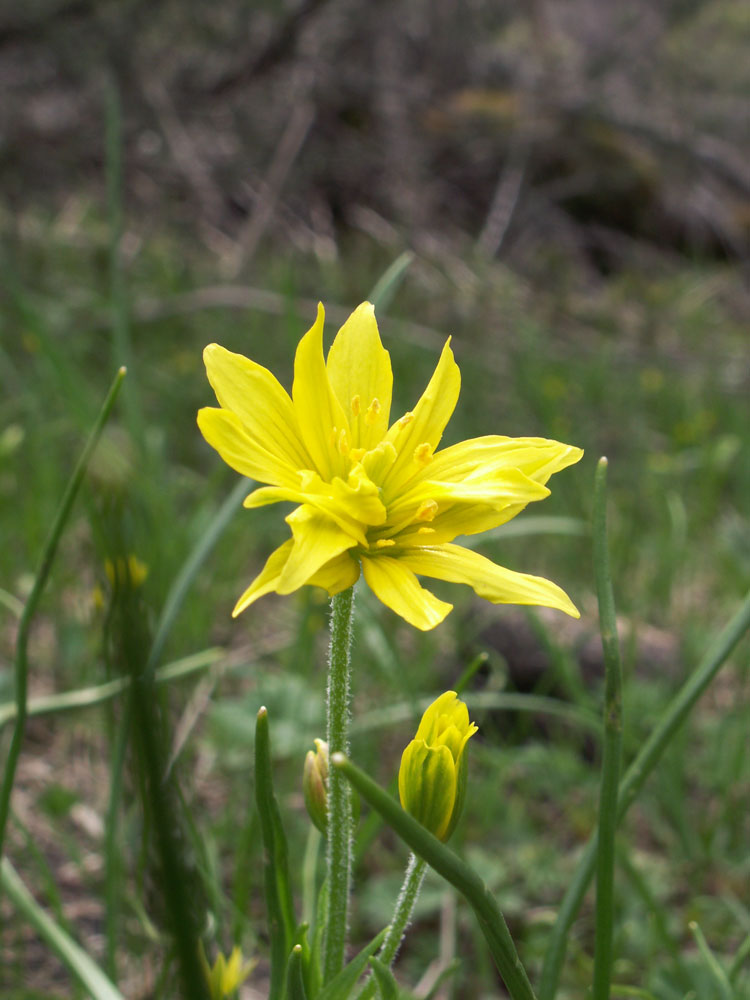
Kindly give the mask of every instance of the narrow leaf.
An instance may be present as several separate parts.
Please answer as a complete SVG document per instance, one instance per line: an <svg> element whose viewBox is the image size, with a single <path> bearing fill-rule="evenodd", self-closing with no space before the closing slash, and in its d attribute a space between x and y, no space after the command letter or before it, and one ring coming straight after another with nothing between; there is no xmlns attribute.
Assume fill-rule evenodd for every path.
<svg viewBox="0 0 750 1000"><path fill-rule="evenodd" d="M15 907L34 928L47 945L60 959L94 1000L125 1000L122 995L94 961L37 903L7 859L0 861L0 884Z"/></svg>
<svg viewBox="0 0 750 1000"><path fill-rule="evenodd" d="M331 756L331 764L342 771L367 802L374 808L418 856L422 857L434 870L463 894L473 909L489 946L492 956L513 1000L534 1000L535 995L517 952L502 914L487 886L475 871L401 808L397 802L342 754L338 753Z"/></svg>
<svg viewBox="0 0 750 1000"><path fill-rule="evenodd" d="M374 955L370 960L370 965L379 988L380 992L381 1000L398 1000L399 992L398 986L394 976L390 969Z"/></svg>
<svg viewBox="0 0 750 1000"><path fill-rule="evenodd" d="M379 948L386 935L388 928L386 927L364 948L342 970L317 996L315 1000L346 1000L360 977L366 969L370 958Z"/></svg>
<svg viewBox="0 0 750 1000"><path fill-rule="evenodd" d="M618 797L622 736L622 704L620 655L613 590L609 565L606 513L606 486L607 458L601 458L595 475L593 523L594 564L605 672L605 687L603 724L604 734L599 809L595 917L593 1000L609 1000L613 952L615 836L617 827Z"/></svg>
<svg viewBox="0 0 750 1000"><path fill-rule="evenodd" d="M713 641L698 666L666 708L656 726L636 757L628 768L619 785L617 818L621 821L647 779L656 766L670 742L739 642L750 628L750 592L748 592L735 615ZM568 934L583 900L594 871L596 862L596 833L594 833L582 854L562 902L549 940L542 970L538 1000L554 1000L565 956Z"/></svg>
<svg viewBox="0 0 750 1000"><path fill-rule="evenodd" d="M290 953L295 928L288 870L286 841L273 788L272 779L268 711L263 707L258 711L255 738L255 761L256 799L261 826L265 859L264 870L266 903L269 922L269 935L271 943L271 968L269 1000L281 1000L286 972L287 958Z"/></svg>
<svg viewBox="0 0 750 1000"><path fill-rule="evenodd" d="M303 977L302 960L302 944L296 944L293 948L290 955L287 968L287 983L286 1000L308 1000Z"/></svg>

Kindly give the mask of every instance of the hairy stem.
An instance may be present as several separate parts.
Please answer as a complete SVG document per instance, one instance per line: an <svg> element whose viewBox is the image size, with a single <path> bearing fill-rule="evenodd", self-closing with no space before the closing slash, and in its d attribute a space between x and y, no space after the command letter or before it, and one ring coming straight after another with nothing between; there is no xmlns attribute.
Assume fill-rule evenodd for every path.
<svg viewBox="0 0 750 1000"><path fill-rule="evenodd" d="M329 892L329 903L326 930L324 964L324 983L330 982L344 966L351 873L351 809L349 788L345 776L336 769L332 769L329 775L328 808L327 874ZM353 614L353 589L349 588L331 599L331 635L327 697L327 739L330 753L348 753L347 733L349 717L350 683L350 661Z"/></svg>

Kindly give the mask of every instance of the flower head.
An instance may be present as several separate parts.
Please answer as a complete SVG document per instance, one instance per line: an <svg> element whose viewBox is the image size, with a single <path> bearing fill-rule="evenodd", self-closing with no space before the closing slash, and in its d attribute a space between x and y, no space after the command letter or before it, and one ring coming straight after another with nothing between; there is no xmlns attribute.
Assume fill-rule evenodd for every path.
<svg viewBox="0 0 750 1000"><path fill-rule="evenodd" d="M468 584L478 595L494 603L532 604L557 608L577 618L578 613L566 594L551 581L499 567L483 556L452 543L457 536L478 533L506 523L532 501L547 497L549 476L581 459L581 449L542 438L478 437L438 450L440 440L458 399L461 378L448 340L429 384L414 408L390 424L392 377L389 353L382 346L372 304L363 302L340 328L326 359L323 353L324 308L319 304L317 320L297 346L291 398L268 369L212 343L203 351L207 374L221 406L199 410L198 423L205 438L234 470L268 485L252 492L243 503L250 508L286 500L298 505L286 518L292 536L270 555L261 573L238 599L234 616L269 591L287 595L305 584L321 586L333 595L353 585L361 574L379 599L410 623L425 631L439 624L453 607L420 585L418 575Z"/></svg>
<svg viewBox="0 0 750 1000"><path fill-rule="evenodd" d="M257 960L245 961L239 947L235 945L228 960L220 951L212 967L209 965L201 942L200 951L200 958L210 995L212 1000L222 1000L234 994L257 964Z"/></svg>
<svg viewBox="0 0 750 1000"><path fill-rule="evenodd" d="M402 806L439 839L445 841L450 837L462 811L466 786L466 744L478 727L470 722L467 708L454 691L448 691L435 700L425 711L415 737L403 752L399 774L399 793Z"/></svg>

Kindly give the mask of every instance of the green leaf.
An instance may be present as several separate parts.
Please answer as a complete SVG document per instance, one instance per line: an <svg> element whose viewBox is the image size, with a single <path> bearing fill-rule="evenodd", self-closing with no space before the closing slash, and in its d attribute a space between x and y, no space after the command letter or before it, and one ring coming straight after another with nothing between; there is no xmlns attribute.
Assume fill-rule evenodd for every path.
<svg viewBox="0 0 750 1000"><path fill-rule="evenodd" d="M393 974L389 968L375 956L370 958L370 964L375 978L377 982L382 1000L398 1000L399 995L399 991L397 983Z"/></svg>
<svg viewBox="0 0 750 1000"><path fill-rule="evenodd" d="M303 978L302 957L303 948L301 944L296 944L293 948L289 957L287 969L287 987L286 996L287 1000L308 1000Z"/></svg>
<svg viewBox="0 0 750 1000"><path fill-rule="evenodd" d="M68 968L94 1000L125 1000L122 995L94 961L36 902L8 860L4 858L0 863L0 884L10 900L18 910L34 928L43 940Z"/></svg>
<svg viewBox="0 0 750 1000"><path fill-rule="evenodd" d="M390 265L378 280L372 289L368 297L377 310L384 312L388 307L414 258L414 254L410 251L405 251Z"/></svg>
<svg viewBox="0 0 750 1000"><path fill-rule="evenodd" d="M269 935L271 943L271 969L269 993L269 1000L281 1000L286 972L287 960L291 950L295 931L295 924L289 878L287 844L273 787L272 776L268 714L266 708L261 708L257 715L255 739L255 759L256 799L261 826L265 857L264 872L265 895L269 921Z"/></svg>
<svg viewBox="0 0 750 1000"><path fill-rule="evenodd" d="M347 1000L351 991L366 968L370 958L379 948L385 938L388 928L386 927L364 948L342 970L317 996L315 1000Z"/></svg>
<svg viewBox="0 0 750 1000"><path fill-rule="evenodd" d="M342 771L367 802L382 815L385 820L418 856L422 857L434 870L463 894L473 909L486 939L496 965L513 1000L535 1000L535 995L497 903L484 882L475 871L401 808L397 802L340 752L331 756L331 764Z"/></svg>

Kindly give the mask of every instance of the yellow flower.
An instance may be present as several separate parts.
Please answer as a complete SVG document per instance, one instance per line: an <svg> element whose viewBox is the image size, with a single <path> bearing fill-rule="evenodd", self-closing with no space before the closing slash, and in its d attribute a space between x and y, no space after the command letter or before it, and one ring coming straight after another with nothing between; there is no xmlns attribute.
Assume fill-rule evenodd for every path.
<svg viewBox="0 0 750 1000"><path fill-rule="evenodd" d="M483 556L452 543L455 537L484 531L507 522L531 502L548 496L548 477L580 459L581 449L542 438L478 437L438 450L440 440L458 399L461 377L448 340L429 384L414 409L390 424L392 375L389 355L381 343L372 304L363 302L342 326L325 360L323 352L324 308L319 304L317 320L297 346L291 398L268 369L212 343L203 351L207 374L221 407L200 409L197 422L205 438L235 471L269 485L255 490L244 501L249 508L287 500L299 505L286 517L293 536L272 553L260 574L242 595L233 611L235 616L269 591L287 595L305 584L320 586L333 595L355 584L361 571L377 598L413 625L427 631L441 622L453 607L422 587L417 575L470 585L478 595L492 602L551 606L576 617L579 613L564 592L548 580L499 567Z"/></svg>
<svg viewBox="0 0 750 1000"><path fill-rule="evenodd" d="M244 961L239 946L234 947L228 960L223 953L219 953L212 967L210 967L201 943L200 950L201 963L212 1000L221 1000L234 994L257 964L257 960Z"/></svg>
<svg viewBox="0 0 750 1000"><path fill-rule="evenodd" d="M131 553L125 558L118 556L114 562L110 559L105 559L105 572L111 586L129 586L136 589L142 585L148 576L149 570L148 566L139 559L136 555Z"/></svg>
<svg viewBox="0 0 750 1000"><path fill-rule="evenodd" d="M450 837L461 813L465 797L467 768L465 750L466 744L478 727L470 722L467 708L454 691L447 691L436 700L425 710L415 737L404 750L399 771L399 793L402 806L440 840L445 841Z"/></svg>

